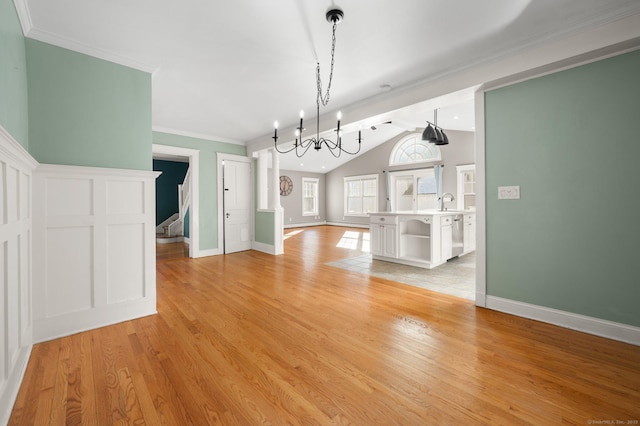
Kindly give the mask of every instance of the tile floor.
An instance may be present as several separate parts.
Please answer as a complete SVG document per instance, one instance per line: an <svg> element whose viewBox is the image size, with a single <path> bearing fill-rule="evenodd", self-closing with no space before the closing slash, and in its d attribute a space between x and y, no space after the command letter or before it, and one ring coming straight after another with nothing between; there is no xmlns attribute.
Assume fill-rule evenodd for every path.
<svg viewBox="0 0 640 426"><path fill-rule="evenodd" d="M406 284L472 300L475 300L475 263L476 259L475 252L456 258L431 270L372 259L371 254L367 254L328 263L328 265L351 271L358 272Z"/></svg>

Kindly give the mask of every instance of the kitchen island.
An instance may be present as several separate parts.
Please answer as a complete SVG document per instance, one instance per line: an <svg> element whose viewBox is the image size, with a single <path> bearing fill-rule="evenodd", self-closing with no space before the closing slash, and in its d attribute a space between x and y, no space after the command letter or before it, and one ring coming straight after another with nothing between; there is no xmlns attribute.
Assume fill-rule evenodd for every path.
<svg viewBox="0 0 640 426"><path fill-rule="evenodd" d="M427 210L419 212L401 213L388 212L370 213L370 227L371 251L373 259L381 260L431 269L443 264L451 258L469 253L475 249L475 211L439 210Z"/></svg>

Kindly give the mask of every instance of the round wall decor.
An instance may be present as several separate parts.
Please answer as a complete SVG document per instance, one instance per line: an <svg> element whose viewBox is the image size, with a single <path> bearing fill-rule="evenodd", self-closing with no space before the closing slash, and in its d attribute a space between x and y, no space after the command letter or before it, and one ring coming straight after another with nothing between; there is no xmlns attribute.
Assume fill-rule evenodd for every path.
<svg viewBox="0 0 640 426"><path fill-rule="evenodd" d="M292 180L287 176L282 175L284 176L280 176L280 195L283 196L287 196L292 192L293 186Z"/></svg>

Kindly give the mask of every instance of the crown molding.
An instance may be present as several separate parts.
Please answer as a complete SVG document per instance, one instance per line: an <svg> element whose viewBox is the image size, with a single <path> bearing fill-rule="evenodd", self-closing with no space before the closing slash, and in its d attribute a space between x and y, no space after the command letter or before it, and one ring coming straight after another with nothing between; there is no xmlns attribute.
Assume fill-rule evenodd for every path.
<svg viewBox="0 0 640 426"><path fill-rule="evenodd" d="M32 30L33 26L29 9L28 5L25 0L13 0L14 5L22 28L23 34L25 36Z"/></svg>
<svg viewBox="0 0 640 426"><path fill-rule="evenodd" d="M246 146L246 143L238 140L222 137L206 134L194 132L179 130L171 128L164 127L152 125L152 130L156 132L176 135L205 140L215 142L226 143L238 145Z"/></svg>
<svg viewBox="0 0 640 426"><path fill-rule="evenodd" d="M80 53L110 62L152 74L159 68L156 66L141 62L131 58L116 54L108 50L87 45L71 38L66 37L46 31L35 28L31 28L29 32L25 34L25 37L39 41Z"/></svg>

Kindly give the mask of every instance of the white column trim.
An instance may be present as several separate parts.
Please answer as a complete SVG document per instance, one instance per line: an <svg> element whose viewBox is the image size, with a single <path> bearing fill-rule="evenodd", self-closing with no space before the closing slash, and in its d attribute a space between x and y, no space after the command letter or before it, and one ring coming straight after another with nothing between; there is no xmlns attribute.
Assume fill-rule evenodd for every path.
<svg viewBox="0 0 640 426"><path fill-rule="evenodd" d="M475 186L476 196L476 292L475 301L477 306L486 307L486 186L485 141L485 133L484 90L478 90L475 95L475 146L476 182Z"/></svg>

